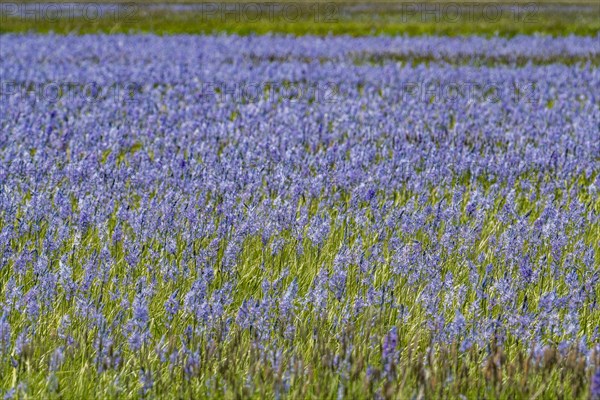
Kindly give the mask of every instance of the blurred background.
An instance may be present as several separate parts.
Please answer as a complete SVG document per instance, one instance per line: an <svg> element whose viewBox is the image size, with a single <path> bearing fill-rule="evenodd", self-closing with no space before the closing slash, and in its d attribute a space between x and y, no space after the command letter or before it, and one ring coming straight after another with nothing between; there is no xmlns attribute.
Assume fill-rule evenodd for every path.
<svg viewBox="0 0 600 400"><path fill-rule="evenodd" d="M355 36L384 34L389 35L457 35L512 36L520 34L577 35L596 35L600 30L600 2L562 0L556 1L498 1L457 2L447 1L408 2L391 2L387 1L361 2L332 1L328 2L292 1L261 2L249 1L204 2L190 0L180 1L145 0L141 1L108 1L94 2L50 1L0 2L0 32L46 32L83 34L88 33L122 33L191 34L206 33L259 34L270 33L305 35L347 34Z"/></svg>

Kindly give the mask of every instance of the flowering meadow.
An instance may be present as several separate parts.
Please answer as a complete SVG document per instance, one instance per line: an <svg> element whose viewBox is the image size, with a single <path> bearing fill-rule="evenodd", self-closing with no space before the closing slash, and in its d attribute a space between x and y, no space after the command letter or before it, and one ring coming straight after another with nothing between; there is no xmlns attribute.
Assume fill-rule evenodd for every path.
<svg viewBox="0 0 600 400"><path fill-rule="evenodd" d="M7 399L163 399L281 399L599 399L600 390L600 37L410 37L175 36L129 35L47 36L4 34L0 41L0 395Z"/></svg>

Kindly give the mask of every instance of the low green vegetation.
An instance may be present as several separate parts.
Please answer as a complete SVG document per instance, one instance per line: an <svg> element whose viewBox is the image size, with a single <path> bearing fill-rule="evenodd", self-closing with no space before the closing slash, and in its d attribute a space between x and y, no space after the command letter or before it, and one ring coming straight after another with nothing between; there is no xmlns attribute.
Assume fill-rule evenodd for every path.
<svg viewBox="0 0 600 400"><path fill-rule="evenodd" d="M600 30L600 18L595 6L587 4L551 5L546 4L504 5L499 3L474 5L453 3L453 7L439 4L427 5L414 3L398 4L389 3L359 7L355 4L334 3L285 6L280 8L268 7L245 7L242 2L233 5L219 4L210 9L208 5L186 4L188 8L162 7L133 3L129 6L112 4L105 9L87 8L88 17L84 17L68 8L61 11L42 5L22 5L17 8L4 4L0 18L0 33L19 32L30 32L67 34L118 33L154 33L162 35L181 34L206 34L223 33L244 35L269 33L303 35L350 35L354 36L377 35L461 35L512 36L520 34L574 35L596 35Z"/></svg>

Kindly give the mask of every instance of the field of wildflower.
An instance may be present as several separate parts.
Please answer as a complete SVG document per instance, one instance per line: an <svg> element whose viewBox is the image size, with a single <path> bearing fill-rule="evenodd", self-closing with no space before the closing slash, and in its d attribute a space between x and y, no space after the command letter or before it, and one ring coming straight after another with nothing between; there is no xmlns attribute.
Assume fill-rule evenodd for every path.
<svg viewBox="0 0 600 400"><path fill-rule="evenodd" d="M84 36L3 33L0 42L0 399L600 399L600 34L584 36L352 36L88 34Z"/></svg>

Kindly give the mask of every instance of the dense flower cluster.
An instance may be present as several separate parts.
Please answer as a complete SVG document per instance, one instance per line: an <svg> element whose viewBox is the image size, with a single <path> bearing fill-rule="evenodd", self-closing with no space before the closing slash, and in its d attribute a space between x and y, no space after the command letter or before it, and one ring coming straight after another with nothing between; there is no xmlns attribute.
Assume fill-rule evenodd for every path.
<svg viewBox="0 0 600 400"><path fill-rule="evenodd" d="M0 384L7 398L25 393L65 392L76 397L102 390L105 396L213 396L329 398L465 395L490 398L501 391L519 397L543 380L568 398L597 395L599 386L600 296L600 71L593 63L600 52L598 38L353 38L89 36L77 37L3 36L0 51L1 100L0 125ZM47 97L31 87L48 83L136 88L130 93ZM552 60L552 56L587 56L588 62L513 65L512 55ZM250 83L261 89L254 96L236 95L235 86ZM408 54L409 63L387 56L373 63L372 54ZM495 58L495 65L480 66L481 58ZM485 385L472 390L477 373ZM325 88L325 97L304 88ZM287 96L290 84L303 94ZM564 371L560 380L553 370L557 364Z"/></svg>

